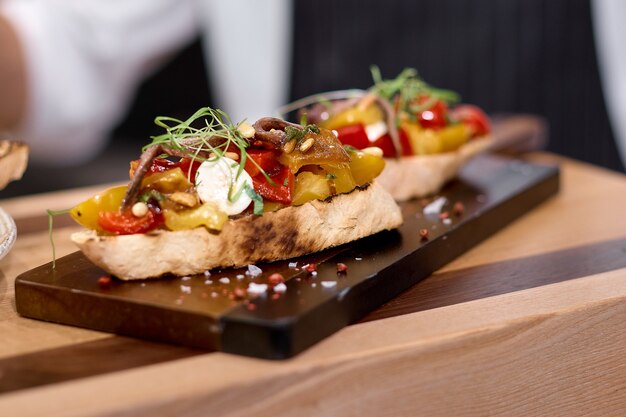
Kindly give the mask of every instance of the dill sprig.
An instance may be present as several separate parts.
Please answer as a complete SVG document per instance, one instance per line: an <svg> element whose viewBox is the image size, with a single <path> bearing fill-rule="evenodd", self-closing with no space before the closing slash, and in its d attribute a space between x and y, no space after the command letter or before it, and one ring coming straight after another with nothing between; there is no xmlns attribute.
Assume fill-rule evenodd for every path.
<svg viewBox="0 0 626 417"><path fill-rule="evenodd" d="M390 102L395 104L397 111L403 111L407 113L410 118L416 114L429 109L439 100L449 104L454 104L460 100L460 96L455 92L449 90L441 89L431 86L418 76L417 70L410 68L405 68L396 78L383 81L380 70L376 65L370 68L374 82L374 86L369 90L376 93Z"/></svg>

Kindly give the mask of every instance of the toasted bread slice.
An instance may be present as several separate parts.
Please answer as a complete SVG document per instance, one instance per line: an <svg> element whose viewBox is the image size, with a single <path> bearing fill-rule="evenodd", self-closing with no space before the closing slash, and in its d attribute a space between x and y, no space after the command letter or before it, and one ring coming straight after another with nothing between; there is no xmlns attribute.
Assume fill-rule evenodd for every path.
<svg viewBox="0 0 626 417"><path fill-rule="evenodd" d="M459 170L467 160L490 147L492 142L489 136L472 140L453 152L428 155L421 155L395 158L385 158L385 168L377 180L397 201L406 201L412 198L424 197L438 192L446 183L456 176Z"/></svg>
<svg viewBox="0 0 626 417"><path fill-rule="evenodd" d="M5 188L8 183L21 178L27 166L28 160L29 149L26 144L19 142L7 140L0 140L0 189Z"/></svg>
<svg viewBox="0 0 626 417"><path fill-rule="evenodd" d="M300 256L343 244L381 231L398 227L402 222L401 212L391 196L375 182L364 187L359 187L350 193L337 195L323 201L316 200L300 206L287 207L258 216L249 215L229 220L220 233L213 233L202 227L184 231L167 231L161 230L149 233L118 236L99 236L93 231L81 231L72 235L72 239L91 261L106 271L122 279L127 280L158 277L165 274L188 275L200 273L214 268L239 267L262 261L276 261Z"/></svg>

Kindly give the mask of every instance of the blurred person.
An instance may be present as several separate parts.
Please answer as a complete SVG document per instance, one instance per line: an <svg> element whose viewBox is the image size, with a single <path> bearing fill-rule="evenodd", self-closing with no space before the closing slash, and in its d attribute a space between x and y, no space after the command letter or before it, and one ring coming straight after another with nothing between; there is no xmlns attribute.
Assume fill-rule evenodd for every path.
<svg viewBox="0 0 626 417"><path fill-rule="evenodd" d="M246 118L253 120L271 112L287 99L290 52L289 34L290 2L279 0L131 0L0 0L0 131L31 144L31 156L35 162L53 164L74 164L94 158L106 145L108 132L123 118L141 81L162 66L172 54L186 45L199 35L203 37L205 57L218 106L229 113L234 123ZM258 22L272 22L266 26Z"/></svg>
<svg viewBox="0 0 626 417"><path fill-rule="evenodd" d="M372 84L368 66L378 64L386 78L396 75L405 67L415 67L429 83L458 91L465 101L475 103L490 113L534 113L550 122L549 151L621 171L625 169L616 148L618 129L611 130L600 83L591 17L591 0L473 0L465 2L450 0L421 0L413 2L402 0L313 0L240 0L120 1L96 2L92 0L0 0L0 16L5 15L21 40L26 32L53 33L64 42L46 41L52 57L43 65L30 64L35 73L65 72L70 66L63 54L65 42L84 55L97 37L101 56L89 51L88 55L103 69L92 81L75 89L79 82L58 82L64 79L80 81L78 77L56 75L46 86L65 98L52 100L52 118L29 103L28 117L53 122L57 126L63 125L55 113L81 115L94 106L90 127L66 140L57 127L44 131L39 142L52 143L51 160L70 160L58 143L74 147L67 152L81 153L76 143L95 143L95 148L85 150L74 160L87 159L105 141L86 139L90 136L107 137L106 128L120 120L101 110L106 107L127 116L98 160L85 164L95 172L112 171L111 162L119 159L120 147L129 143L128 154L152 132L151 119L158 114L182 116L204 103L227 110L235 122L245 117L254 120L258 114L251 110L234 110L253 105L265 115L276 107L253 102L261 97L267 103L288 101L319 92L347 88L366 88ZM80 90L101 85L104 95L112 95L118 80L103 80L104 69L130 67L133 62L148 76L128 113L129 98L115 100L116 106L107 106L108 100ZM66 27L66 20L77 21L80 13L61 10L87 9L87 17L100 14L100 9L137 9L136 14L111 11L111 19L87 19L88 24ZM37 18L28 24L28 13L12 9L43 9L49 29L39 29ZM185 21L192 33L176 41L171 25ZM162 43L159 54L137 47L139 38ZM104 47L113 33L121 33L122 50ZM45 189L30 166L27 174L37 190ZM54 179L45 188L82 185ZM136 80L132 80L123 95L133 96ZM73 103L81 107L79 112L60 111ZM182 49L182 53L154 74L150 74ZM10 70L2 56L0 78ZM0 102L9 91L0 80ZM208 77L201 73L203 46ZM22 121L18 134L24 138L25 127L33 124ZM92 98L70 100L69 92ZM180 90L191 91L199 82L204 84L185 97ZM34 98L31 90L28 95L30 103L44 102ZM0 54L4 54L7 45L0 39ZM56 175L62 179L76 176L68 170L68 175ZM157 100L168 100L167 109ZM48 157L43 146L40 155ZM105 169L94 167L100 161ZM195 65L190 72L185 65Z"/></svg>
<svg viewBox="0 0 626 417"><path fill-rule="evenodd" d="M622 0L593 0L592 4L594 31L598 54L599 68L607 109L617 146L620 152L622 161L626 166L626 54L624 54L624 45L626 45L626 2Z"/></svg>

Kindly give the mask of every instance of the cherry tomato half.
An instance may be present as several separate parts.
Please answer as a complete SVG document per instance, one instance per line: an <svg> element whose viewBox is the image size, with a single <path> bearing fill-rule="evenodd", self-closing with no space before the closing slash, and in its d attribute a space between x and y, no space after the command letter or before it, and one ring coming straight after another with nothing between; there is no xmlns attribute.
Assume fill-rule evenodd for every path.
<svg viewBox="0 0 626 417"><path fill-rule="evenodd" d="M146 215L139 217L134 216L130 209L122 211L104 211L98 213L98 224L103 230L116 235L123 235L149 232L164 223L164 218L159 208L149 204L149 209Z"/></svg>
<svg viewBox="0 0 626 417"><path fill-rule="evenodd" d="M447 106L442 100L438 100L428 109L423 111L417 115L420 125L425 128L437 129L445 127L447 124L447 118L446 118L448 110ZM424 102L428 98L419 100Z"/></svg>
<svg viewBox="0 0 626 417"><path fill-rule="evenodd" d="M473 137L487 135L491 130L490 122L486 114L477 106L469 104L461 104L451 110L451 114L452 118L464 124L470 128L472 132L471 135Z"/></svg>

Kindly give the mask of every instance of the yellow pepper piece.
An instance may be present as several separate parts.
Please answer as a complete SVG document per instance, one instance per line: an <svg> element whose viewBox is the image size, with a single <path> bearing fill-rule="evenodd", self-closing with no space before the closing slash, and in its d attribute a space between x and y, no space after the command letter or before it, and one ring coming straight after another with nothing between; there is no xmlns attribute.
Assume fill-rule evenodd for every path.
<svg viewBox="0 0 626 417"><path fill-rule="evenodd" d="M360 151L349 151L351 157L350 168L355 184L360 186L373 181L383 170L385 165L384 159L380 156L370 154Z"/></svg>
<svg viewBox="0 0 626 417"><path fill-rule="evenodd" d="M296 176L296 180L292 204L295 206L304 204L309 201L316 200L323 200L331 195L331 191L328 179L327 179L325 174L316 174L306 171L300 173Z"/></svg>
<svg viewBox="0 0 626 417"><path fill-rule="evenodd" d="M330 130L357 124L362 124L366 126L370 124L376 123L384 119L383 113L379 107L374 102L361 110L358 106L349 108L331 117L327 120L320 123L320 126Z"/></svg>
<svg viewBox="0 0 626 417"><path fill-rule="evenodd" d="M424 129L415 123L407 122L402 122L401 127L407 135L413 151L417 155L426 155L454 151L466 143L470 136L470 132L465 124L461 123L447 126L438 130L430 129Z"/></svg>
<svg viewBox="0 0 626 417"><path fill-rule="evenodd" d="M98 224L98 213L105 211L117 211L121 205L122 201L128 186L118 186L106 190L78 204L70 210L70 216L79 224L89 229L101 231L101 229Z"/></svg>
<svg viewBox="0 0 626 417"><path fill-rule="evenodd" d="M220 231L225 223L228 219L228 215L220 210L211 203L206 203L192 209L179 211L169 210L163 210L165 224L169 229L174 231L179 230L189 230L200 226L204 226L211 230Z"/></svg>
<svg viewBox="0 0 626 417"><path fill-rule="evenodd" d="M187 176L183 173L182 169L177 167L163 172L159 172L148 175L143 179L141 189L154 189L162 193L172 193L178 191L186 191L193 187L193 184L188 180Z"/></svg>
<svg viewBox="0 0 626 417"><path fill-rule="evenodd" d="M446 127L437 131L443 152L449 152L457 150L469 140L471 132L466 124L462 123L458 123L458 124L446 126Z"/></svg>
<svg viewBox="0 0 626 417"><path fill-rule="evenodd" d="M345 163L338 166L330 165L324 165L320 166L327 172L327 179L329 180L329 184L336 194L350 192L355 188L357 184L354 179L350 168L350 164Z"/></svg>

